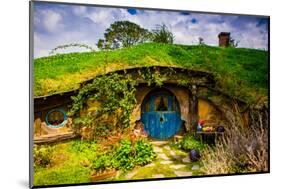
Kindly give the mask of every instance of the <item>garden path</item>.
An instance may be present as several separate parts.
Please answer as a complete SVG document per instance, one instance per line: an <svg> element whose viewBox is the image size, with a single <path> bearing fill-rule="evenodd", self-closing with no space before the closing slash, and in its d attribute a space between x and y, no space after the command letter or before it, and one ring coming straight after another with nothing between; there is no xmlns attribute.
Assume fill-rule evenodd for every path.
<svg viewBox="0 0 281 189"><path fill-rule="evenodd" d="M121 180L129 180L142 179L157 178L178 177L193 176L201 174L199 170L200 168L200 163L196 162L191 162L189 158L188 153L171 147L168 142L162 141L154 141L156 142L151 142L153 146L154 152L155 150L157 156L155 160L151 163L142 167L136 167L131 171L126 173L122 173L114 179Z"/></svg>

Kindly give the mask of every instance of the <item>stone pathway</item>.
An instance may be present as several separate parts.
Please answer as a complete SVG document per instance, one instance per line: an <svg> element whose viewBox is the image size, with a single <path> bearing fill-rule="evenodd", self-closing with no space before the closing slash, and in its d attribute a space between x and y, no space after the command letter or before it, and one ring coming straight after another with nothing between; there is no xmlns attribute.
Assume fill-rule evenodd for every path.
<svg viewBox="0 0 281 189"><path fill-rule="evenodd" d="M128 173L125 177L126 179L130 179L138 172L136 171Z"/></svg>
<svg viewBox="0 0 281 189"><path fill-rule="evenodd" d="M178 176L192 176L192 172L182 171L175 171L175 174Z"/></svg>
<svg viewBox="0 0 281 189"><path fill-rule="evenodd" d="M152 178L164 178L166 176L162 174L156 174L152 176L154 177Z"/></svg>
<svg viewBox="0 0 281 189"><path fill-rule="evenodd" d="M183 177L190 176L198 174L200 167L199 163L195 162L191 162L189 158L188 153L180 150L171 148L168 142L164 141L155 141L157 142L152 142L153 148L157 155L156 159L151 163L142 167L138 167L128 173L123 177L126 179L141 179L154 178L177 177Z"/></svg>

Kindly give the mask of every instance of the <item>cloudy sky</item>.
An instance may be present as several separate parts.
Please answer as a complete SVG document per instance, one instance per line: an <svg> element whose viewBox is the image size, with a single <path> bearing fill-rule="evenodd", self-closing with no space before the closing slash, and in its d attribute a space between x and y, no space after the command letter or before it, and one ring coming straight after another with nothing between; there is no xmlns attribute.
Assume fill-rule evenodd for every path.
<svg viewBox="0 0 281 189"><path fill-rule="evenodd" d="M73 43L81 43L89 45L95 48L98 39L103 38L104 30L109 27L111 23L121 20L128 20L138 24L142 27L150 30L155 28L156 24L166 24L175 36L175 43L189 45L198 43L198 38L202 37L205 43L209 45L217 46L218 42L218 34L221 32L231 32L231 36L240 42L239 47L262 49L267 49L268 43L268 20L262 17L250 16L236 16L197 13L147 10L118 8L104 8L92 6L65 5L39 2L35 2L34 15L34 53L35 57L48 56L51 49L61 45ZM76 51L79 49L71 49Z"/></svg>

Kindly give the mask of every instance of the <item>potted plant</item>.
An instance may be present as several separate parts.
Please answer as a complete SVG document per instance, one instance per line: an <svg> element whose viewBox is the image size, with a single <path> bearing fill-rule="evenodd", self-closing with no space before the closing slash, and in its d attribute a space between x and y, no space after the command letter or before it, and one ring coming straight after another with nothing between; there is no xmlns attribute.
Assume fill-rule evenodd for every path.
<svg viewBox="0 0 281 189"><path fill-rule="evenodd" d="M93 181L97 181L104 180L108 178L110 178L116 176L117 170L113 168L112 161L112 156L106 154L99 156L94 162L93 166L93 170L91 173L91 180Z"/></svg>

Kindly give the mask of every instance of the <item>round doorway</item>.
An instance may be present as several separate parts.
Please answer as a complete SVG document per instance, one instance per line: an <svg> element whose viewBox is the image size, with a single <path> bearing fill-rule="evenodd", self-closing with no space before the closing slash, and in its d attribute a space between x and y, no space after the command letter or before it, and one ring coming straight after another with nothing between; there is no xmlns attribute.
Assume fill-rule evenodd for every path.
<svg viewBox="0 0 281 189"><path fill-rule="evenodd" d="M142 109L141 120L144 125L144 129L150 137L156 139L160 140L164 140L169 138L175 135L180 129L181 123L182 123L181 119L180 110L179 104L176 98L172 93L167 90L158 90L149 93L145 98L142 104Z"/></svg>

